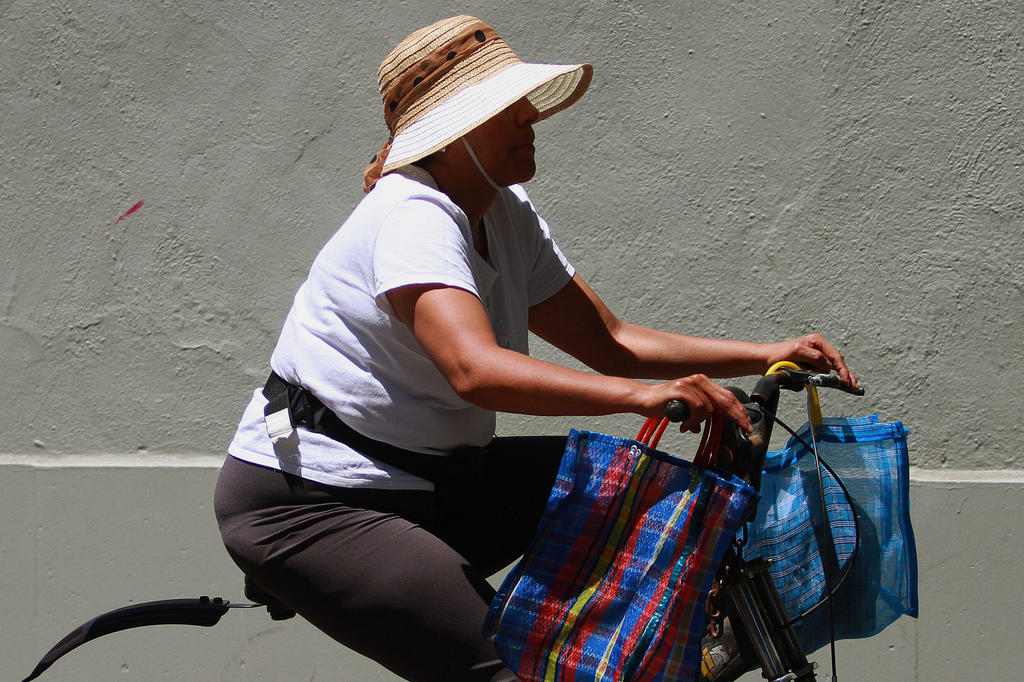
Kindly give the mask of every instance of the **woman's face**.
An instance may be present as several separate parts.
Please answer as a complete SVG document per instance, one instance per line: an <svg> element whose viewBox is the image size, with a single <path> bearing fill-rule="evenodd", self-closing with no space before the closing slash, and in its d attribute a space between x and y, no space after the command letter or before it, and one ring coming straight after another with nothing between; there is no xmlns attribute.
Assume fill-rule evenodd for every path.
<svg viewBox="0 0 1024 682"><path fill-rule="evenodd" d="M465 135L484 169L500 187L529 181L536 172L533 124L537 121L540 112L524 97Z"/></svg>

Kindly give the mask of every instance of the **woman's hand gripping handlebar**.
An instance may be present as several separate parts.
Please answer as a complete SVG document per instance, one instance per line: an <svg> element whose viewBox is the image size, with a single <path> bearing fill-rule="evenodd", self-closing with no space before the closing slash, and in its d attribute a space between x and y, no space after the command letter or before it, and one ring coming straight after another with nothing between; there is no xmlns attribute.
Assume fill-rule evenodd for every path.
<svg viewBox="0 0 1024 682"><path fill-rule="evenodd" d="M705 375L696 374L659 385L657 389L670 391L669 400L662 398L660 404L664 415L674 422L679 422L681 431L699 432L703 422L718 411L747 432L753 427L748 413L731 389L715 383Z"/></svg>

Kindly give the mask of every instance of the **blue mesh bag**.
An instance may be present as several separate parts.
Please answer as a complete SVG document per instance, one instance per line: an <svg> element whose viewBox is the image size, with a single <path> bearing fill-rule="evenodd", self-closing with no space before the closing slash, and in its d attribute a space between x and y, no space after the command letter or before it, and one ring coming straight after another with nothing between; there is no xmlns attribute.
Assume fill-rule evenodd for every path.
<svg viewBox="0 0 1024 682"><path fill-rule="evenodd" d="M878 633L902 615L918 616L918 598L916 549L909 511L909 461L907 451L907 431L901 422L880 423L877 414L861 418L826 418L815 431L819 454L824 464L822 479L833 544L830 575L834 591L833 604L837 639L869 637ZM829 642L828 608L819 606L827 594L821 549L828 538L821 517L821 496L814 457L799 440L810 443L810 426L805 424L783 449L767 453L761 488L761 500L755 520L749 526L744 554L747 559L761 557L772 560L770 571L789 618L799 619L794 628L808 653Z"/></svg>

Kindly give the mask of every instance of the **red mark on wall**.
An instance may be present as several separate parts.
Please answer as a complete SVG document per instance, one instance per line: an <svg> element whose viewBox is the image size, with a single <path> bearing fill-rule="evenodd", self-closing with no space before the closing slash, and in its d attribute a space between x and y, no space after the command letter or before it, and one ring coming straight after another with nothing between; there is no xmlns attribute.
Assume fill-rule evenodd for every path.
<svg viewBox="0 0 1024 682"><path fill-rule="evenodd" d="M142 207L144 203L143 201L139 201L134 205L130 208L108 227L112 227L116 225L129 216L137 211Z"/></svg>

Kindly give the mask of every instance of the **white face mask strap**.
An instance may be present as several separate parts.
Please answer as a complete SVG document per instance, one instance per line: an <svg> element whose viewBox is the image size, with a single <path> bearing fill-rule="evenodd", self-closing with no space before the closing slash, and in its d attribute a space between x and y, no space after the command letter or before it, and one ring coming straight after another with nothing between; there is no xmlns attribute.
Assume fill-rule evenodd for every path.
<svg viewBox="0 0 1024 682"><path fill-rule="evenodd" d="M469 156L480 173L490 186L497 191L501 191L501 187L497 185L485 170L476 155L470 144L466 138L462 137L461 139Z"/></svg>

